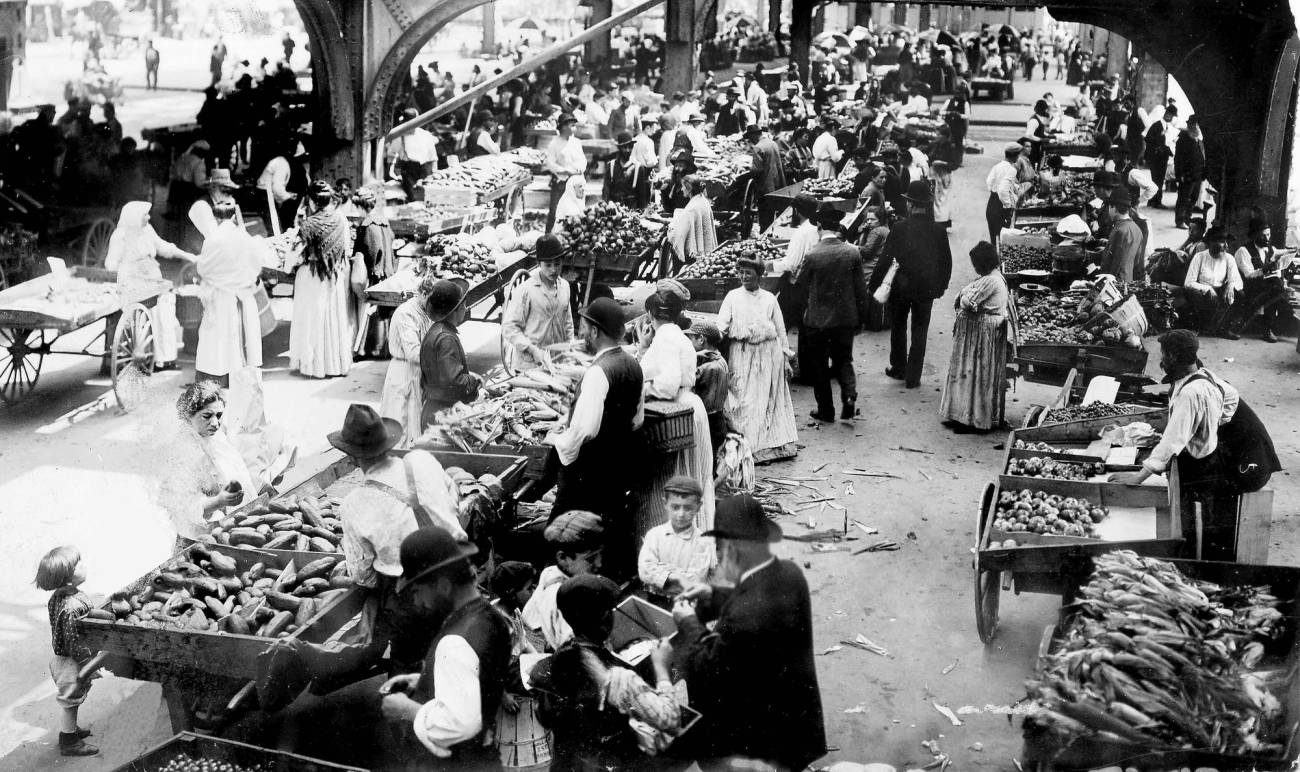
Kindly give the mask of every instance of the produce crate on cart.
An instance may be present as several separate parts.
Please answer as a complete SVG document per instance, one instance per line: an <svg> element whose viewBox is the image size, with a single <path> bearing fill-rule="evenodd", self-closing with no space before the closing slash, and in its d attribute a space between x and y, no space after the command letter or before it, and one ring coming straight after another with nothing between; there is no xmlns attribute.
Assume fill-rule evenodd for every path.
<svg viewBox="0 0 1300 772"><path fill-rule="evenodd" d="M1295 625L1300 617L1300 568L1177 559L1169 561L1186 578L1214 583L1224 588L1265 587L1278 601L1284 624L1280 636L1260 641L1265 646L1262 658L1252 671L1264 674L1267 690L1280 704L1280 715L1269 722L1278 732L1259 740L1279 744L1281 748L1237 755L1193 747L1181 747L1155 742L1147 743L1094 732L1066 739L1027 719L1024 728L1024 746L1020 757L1025 769L1035 772L1064 772L1136 766L1144 770L1205 769L1222 770L1292 770L1300 750L1300 643ZM1079 611L1063 607L1058 624L1047 626L1040 641L1039 658L1057 652L1063 645L1062 634ZM1078 576L1071 594L1090 578L1090 568Z"/></svg>
<svg viewBox="0 0 1300 772"><path fill-rule="evenodd" d="M162 772L174 759L192 760L196 765L185 769L226 769L225 765L235 765L248 769L255 768L287 772L366 772L359 768L336 764L283 751L273 750L243 743L190 732L182 732L121 766L115 768L114 772Z"/></svg>
<svg viewBox="0 0 1300 772"><path fill-rule="evenodd" d="M1070 215L1081 215L1083 211L1083 206L1064 205L1021 207L1013 212L1012 227L1023 230L1032 229L1047 229L1054 230L1061 220Z"/></svg>
<svg viewBox="0 0 1300 772"><path fill-rule="evenodd" d="M521 280L529 269L537 263L531 254L525 254L512 263L501 268L470 286L466 291L464 305L472 311L490 299L493 303L472 319L487 321L504 307L504 291L506 286ZM419 279L410 274L400 273L395 276L384 279L367 289L366 297L369 302L379 306L396 307L415 295Z"/></svg>
<svg viewBox="0 0 1300 772"><path fill-rule="evenodd" d="M1141 377L1145 370L1150 354L1144 349L1133 349L1123 345L1106 345L1063 343L1041 343L1029 342L1016 345L1014 359L1026 381L1056 385L1062 383L1072 368L1076 369L1085 382L1098 375L1107 375L1120 379Z"/></svg>
<svg viewBox="0 0 1300 772"><path fill-rule="evenodd" d="M981 641L988 643L995 637L998 623L1001 589L1044 594L1061 594L1065 599L1091 569L1091 556L1116 549L1131 549L1144 556L1173 557L1184 548L1176 470L1171 469L1168 486L1110 484L1002 475L985 488L977 516L974 568L974 597L977 628ZM1097 525L1097 538L995 528L1003 492L1019 497L1021 491L1086 501L1090 508L1102 508L1110 512ZM1032 499L1029 506L1033 507L1047 499Z"/></svg>
<svg viewBox="0 0 1300 772"><path fill-rule="evenodd" d="M1063 408L1075 408L1077 413L1082 408L1088 385L1078 371L1072 369L1068 374L1057 396L1052 403L1045 405L1032 405L1027 412L1022 427L1034 427L1049 423L1058 423L1064 421L1075 422L1077 417L1063 419L1052 413ZM1118 401L1113 412L1118 415L1122 412L1143 413L1154 419L1151 411L1164 412L1168 397L1144 391L1144 387L1155 384L1150 378L1143 376L1126 375L1116 379L1119 383L1116 395ZM1112 408L1099 406L1097 410L1104 411Z"/></svg>

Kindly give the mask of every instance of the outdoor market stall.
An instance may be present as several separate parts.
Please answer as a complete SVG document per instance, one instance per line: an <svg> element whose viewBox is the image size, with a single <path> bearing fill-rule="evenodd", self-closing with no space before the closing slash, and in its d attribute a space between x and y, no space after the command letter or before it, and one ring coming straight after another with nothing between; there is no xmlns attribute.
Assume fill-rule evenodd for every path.
<svg viewBox="0 0 1300 772"><path fill-rule="evenodd" d="M229 772L347 772L366 772L359 768L340 765L296 754L190 732L182 732L117 768L112 772Z"/></svg>

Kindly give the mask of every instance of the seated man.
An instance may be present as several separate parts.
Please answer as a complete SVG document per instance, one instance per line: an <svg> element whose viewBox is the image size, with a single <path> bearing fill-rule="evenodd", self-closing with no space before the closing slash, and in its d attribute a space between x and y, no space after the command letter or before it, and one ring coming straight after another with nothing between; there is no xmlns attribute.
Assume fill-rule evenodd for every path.
<svg viewBox="0 0 1300 772"><path fill-rule="evenodd" d="M664 487L665 505L670 521L650 529L646 534L639 554L638 571L640 580L652 594L668 598L674 597L687 587L704 582L716 562L715 550L712 540L701 536L697 521L700 511L703 493L700 483L688 476L675 476Z"/></svg>
<svg viewBox="0 0 1300 772"><path fill-rule="evenodd" d="M522 609L522 618L529 640L538 651L554 652L574 634L560 612L556 598L560 585L570 577L600 572L605 531L600 516L587 511L572 510L554 518L543 534L555 551L556 564L544 568L538 580L537 588Z"/></svg>
<svg viewBox="0 0 1300 772"><path fill-rule="evenodd" d="M1224 321L1237 293L1243 289L1243 284L1236 261L1224 248L1227 234L1222 227L1216 226L1209 229L1205 235L1206 249L1195 254L1190 262L1184 284L1184 291L1197 323L1198 329L1203 334L1221 333L1223 337L1234 340L1240 338L1238 334L1224 327Z"/></svg>
<svg viewBox="0 0 1300 772"><path fill-rule="evenodd" d="M558 589L558 605L575 634L550 658L538 664L530 675L539 700L539 716L544 726L553 732L551 771L646 769L649 760L641 747L645 741L630 723L630 718L647 723L656 731L671 733L677 729L680 713L673 695L667 664L663 656L653 658L659 690L654 690L607 648L606 642L613 627L613 611L619 596L618 586L605 577L586 575L569 578Z"/></svg>

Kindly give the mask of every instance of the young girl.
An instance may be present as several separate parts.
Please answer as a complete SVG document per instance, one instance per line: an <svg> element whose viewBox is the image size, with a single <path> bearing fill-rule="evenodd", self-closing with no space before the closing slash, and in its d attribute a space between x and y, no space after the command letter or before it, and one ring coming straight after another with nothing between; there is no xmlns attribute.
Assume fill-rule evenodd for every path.
<svg viewBox="0 0 1300 772"><path fill-rule="evenodd" d="M98 748L84 742L91 732L78 726L78 709L88 693L90 682L78 679L79 670L94 654L79 639L77 623L93 608L89 597L79 589L86 577L80 554L74 547L64 546L50 551L40 562L35 580L36 587L53 593L47 605L50 623L54 656L50 666L51 675L58 689L56 700L62 709L62 720L59 743L62 756L88 756L98 754Z"/></svg>

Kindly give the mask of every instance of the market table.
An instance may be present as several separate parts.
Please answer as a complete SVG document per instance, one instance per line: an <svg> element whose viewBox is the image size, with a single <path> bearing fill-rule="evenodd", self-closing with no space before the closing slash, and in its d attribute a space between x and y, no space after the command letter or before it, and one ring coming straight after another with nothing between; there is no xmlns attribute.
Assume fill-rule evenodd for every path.
<svg viewBox="0 0 1300 772"><path fill-rule="evenodd" d="M978 98L981 92L986 92L991 100L1003 101L1007 99L1011 90L1011 81L1002 79L976 77L971 80L971 86L972 98Z"/></svg>
<svg viewBox="0 0 1300 772"><path fill-rule="evenodd" d="M527 253L470 286L466 291L464 305L470 310L490 299L494 303L476 319L486 321L503 308L505 299L502 293L506 287L526 278L526 272L537 264L531 253ZM414 296L420 279L410 272L400 272L369 287L366 292L367 301L377 306L394 308Z"/></svg>
<svg viewBox="0 0 1300 772"><path fill-rule="evenodd" d="M117 284L117 272L74 265L64 277L52 272L0 291L0 401L12 405L24 399L36 385L45 356L56 354L102 358L102 371L111 377L114 393L120 407L128 409L128 389L154 373L155 333L149 309L155 305L159 296L173 287L169 281L125 287ZM53 344L62 336L101 321L105 322L104 330L77 350L53 350Z"/></svg>

